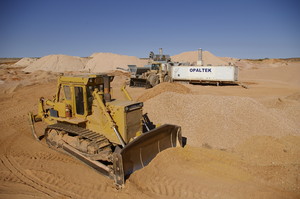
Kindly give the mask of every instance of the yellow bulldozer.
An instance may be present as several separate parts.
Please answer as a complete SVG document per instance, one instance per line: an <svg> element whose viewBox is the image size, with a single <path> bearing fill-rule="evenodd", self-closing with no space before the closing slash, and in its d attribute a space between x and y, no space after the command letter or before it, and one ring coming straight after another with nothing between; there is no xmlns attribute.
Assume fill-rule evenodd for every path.
<svg viewBox="0 0 300 199"><path fill-rule="evenodd" d="M30 122L33 135L38 141L44 137L47 143L50 147L62 150L79 159L96 170L112 179L118 187L122 187L130 174L137 170L146 166L157 154L165 149L172 147L178 147L182 146L181 128L175 125L166 124L156 127L142 111L143 103L130 100L126 100L113 99L110 84L113 80L114 76L106 74L89 74L78 76L65 76L63 75L58 78L57 91L53 100L48 100L40 98L38 104L38 112L36 115L29 113ZM40 121L44 121L48 125L45 129L44 134L39 137L36 133L34 124ZM129 93L123 88L122 88L126 95L130 99Z"/></svg>

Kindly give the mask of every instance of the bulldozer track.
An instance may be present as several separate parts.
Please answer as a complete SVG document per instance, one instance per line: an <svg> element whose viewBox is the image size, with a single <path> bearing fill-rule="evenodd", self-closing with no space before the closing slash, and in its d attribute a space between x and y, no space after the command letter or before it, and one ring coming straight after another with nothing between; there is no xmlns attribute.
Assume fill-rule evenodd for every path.
<svg viewBox="0 0 300 199"><path fill-rule="evenodd" d="M49 125L48 125L45 131L46 134L47 130L54 129L60 131L64 131L73 134L77 135L82 138L88 139L90 142L90 144L97 144L99 147L100 151L111 151L112 144L110 143L106 137L100 134L87 129L83 128L73 125L62 123L55 123L57 124Z"/></svg>
<svg viewBox="0 0 300 199"><path fill-rule="evenodd" d="M94 170L103 175L109 178L114 179L112 172L111 165L107 165L98 160L100 160L112 163L113 160L112 155L112 145L105 136L87 129L83 128L77 126L64 123L57 123L52 125L48 125L45 131L45 135L46 141L49 146L54 149L68 154L77 159L81 161ZM62 143L58 143L48 138L48 133L53 130L65 132L69 135L75 135L80 138L89 139L89 145L96 144L98 150L96 154L91 154L87 152L80 151L72 146L66 142L62 140Z"/></svg>

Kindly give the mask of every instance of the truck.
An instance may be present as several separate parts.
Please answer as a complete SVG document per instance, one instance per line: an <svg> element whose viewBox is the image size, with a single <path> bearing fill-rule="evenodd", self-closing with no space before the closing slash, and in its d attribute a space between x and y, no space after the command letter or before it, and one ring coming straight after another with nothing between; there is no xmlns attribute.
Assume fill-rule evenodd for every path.
<svg viewBox="0 0 300 199"><path fill-rule="evenodd" d="M159 50L159 54L155 54L151 51L149 55L149 63L143 67L137 67L134 65L128 65L129 70L131 74L130 81L129 85L132 87L144 87L149 88L153 87L162 82L170 82L171 80L169 73L171 65L172 65L171 60L169 55L167 55L163 54L162 49L161 47Z"/></svg>
<svg viewBox="0 0 300 199"><path fill-rule="evenodd" d="M146 65L143 67L131 67L130 69L131 73L130 84L131 87L144 87L149 88L153 87L162 82L169 82L171 81L171 77L169 75L169 71L171 67L170 63L153 62L153 63Z"/></svg>

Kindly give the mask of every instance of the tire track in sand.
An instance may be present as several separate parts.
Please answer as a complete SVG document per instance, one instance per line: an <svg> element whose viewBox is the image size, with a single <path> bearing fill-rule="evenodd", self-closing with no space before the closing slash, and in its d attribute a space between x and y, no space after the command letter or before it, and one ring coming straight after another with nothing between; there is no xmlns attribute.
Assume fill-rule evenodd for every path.
<svg viewBox="0 0 300 199"><path fill-rule="evenodd" d="M4 150L5 154L3 154L0 158L1 161L6 168L20 180L27 185L44 194L53 198L63 197L72 198L80 198L79 196L73 193L72 193L60 188L61 187L54 186L46 182L42 181L33 175L28 172L19 165L10 154L10 151L13 144L17 139L18 141L18 135L13 135L8 138L5 143L5 146L7 146ZM4 146L4 142L0 145Z"/></svg>
<svg viewBox="0 0 300 199"><path fill-rule="evenodd" d="M4 166L16 177L25 184L51 197L57 198L58 196L68 198L96 198L100 195L103 196L108 195L108 198L111 193L116 191L111 183L110 187L110 180L105 178L105 181L91 181L87 178L88 182L84 183L72 175L72 178L56 173L51 173L52 171L47 169L53 167L57 167L57 164L66 163L72 165L77 165L77 168L83 166L78 160L71 157L62 157L60 153L56 154L43 152L39 152L32 154L23 150L18 151L12 150L13 145L16 145L21 138L17 135L13 134L12 136L9 136L5 143L1 144L3 150L5 154L0 158Z"/></svg>

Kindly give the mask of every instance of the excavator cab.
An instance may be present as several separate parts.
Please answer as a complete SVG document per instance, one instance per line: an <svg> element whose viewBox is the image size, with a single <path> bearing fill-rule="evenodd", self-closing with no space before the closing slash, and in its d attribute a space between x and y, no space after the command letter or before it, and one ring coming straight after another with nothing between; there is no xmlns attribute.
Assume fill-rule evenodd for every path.
<svg viewBox="0 0 300 199"><path fill-rule="evenodd" d="M144 167L159 153L165 149L178 146L182 146L181 128L175 125L165 124L156 128L146 115L142 112L143 103L126 100L112 99L110 83L115 77L105 74L94 74L96 75L73 76L59 76L56 95L53 100L46 100L40 97L37 115L29 114L34 137L38 138L34 129L34 122L42 120L49 124L45 131L44 136L49 146L59 148L76 157L103 174L112 178L118 186L122 186L130 174L136 170Z"/></svg>

